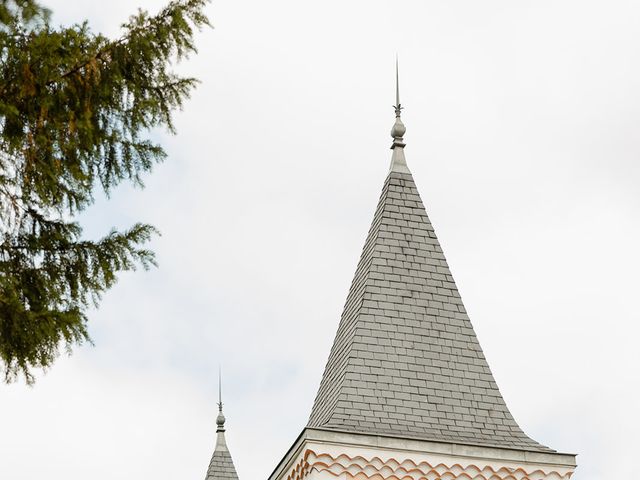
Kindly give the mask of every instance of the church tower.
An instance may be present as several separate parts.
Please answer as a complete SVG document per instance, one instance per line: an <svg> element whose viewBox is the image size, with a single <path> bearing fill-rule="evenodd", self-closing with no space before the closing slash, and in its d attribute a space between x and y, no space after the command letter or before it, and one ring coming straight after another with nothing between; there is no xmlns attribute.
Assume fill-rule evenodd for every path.
<svg viewBox="0 0 640 480"><path fill-rule="evenodd" d="M396 83L395 123L391 132L393 138L391 165L346 302L336 335L307 426L270 476L270 480L372 479L381 480L463 479L484 480L565 480L570 478L576 467L575 455L559 453L529 438L518 425L506 405L483 353L405 159L403 138L406 130L402 122L398 87Z"/></svg>

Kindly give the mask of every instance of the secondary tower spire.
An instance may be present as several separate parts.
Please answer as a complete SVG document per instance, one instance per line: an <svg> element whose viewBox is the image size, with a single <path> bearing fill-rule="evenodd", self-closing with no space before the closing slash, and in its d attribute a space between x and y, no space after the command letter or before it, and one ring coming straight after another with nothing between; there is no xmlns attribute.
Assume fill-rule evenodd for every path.
<svg viewBox="0 0 640 480"><path fill-rule="evenodd" d="M226 442L225 433L225 425L226 419L223 412L221 373L221 369L219 369L219 383L218 381L219 393L218 406L219 412L216 420L217 430L216 428L217 437L215 449L207 471L206 480L238 480L238 476Z"/></svg>

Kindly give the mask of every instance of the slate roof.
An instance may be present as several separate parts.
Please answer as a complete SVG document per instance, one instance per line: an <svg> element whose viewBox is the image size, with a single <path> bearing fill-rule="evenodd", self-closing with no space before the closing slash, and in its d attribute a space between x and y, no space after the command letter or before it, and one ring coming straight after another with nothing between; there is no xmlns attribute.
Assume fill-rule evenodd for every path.
<svg viewBox="0 0 640 480"><path fill-rule="evenodd" d="M224 438L224 433L218 435L218 441L207 472L206 480L238 480L238 476L229 451Z"/></svg>
<svg viewBox="0 0 640 480"><path fill-rule="evenodd" d="M403 144L400 137L394 143L394 164L384 184L383 191L347 299L335 339L308 424L312 428L438 441L552 452L523 433L506 406L483 353L411 173L404 162Z"/></svg>

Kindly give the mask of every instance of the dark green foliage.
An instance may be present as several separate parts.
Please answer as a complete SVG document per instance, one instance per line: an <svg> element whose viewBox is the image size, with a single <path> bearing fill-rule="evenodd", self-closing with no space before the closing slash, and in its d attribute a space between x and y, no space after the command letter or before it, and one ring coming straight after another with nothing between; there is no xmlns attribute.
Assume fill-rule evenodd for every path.
<svg viewBox="0 0 640 480"><path fill-rule="evenodd" d="M108 193L123 180L142 185L142 176L166 155L161 147L146 138L150 129L163 126L173 132L172 113L183 104L197 80L181 77L170 71L171 63L194 52L193 30L209 24L203 10L208 0L174 0L154 17L140 11L123 26L123 37L113 40L91 32L87 24L53 28L49 23L49 13L32 0L0 0L0 355L6 381L15 380L20 373L32 382L32 369L50 367L62 347L70 351L72 346L88 340L86 308L97 304L102 293L114 284L118 272L154 265L154 253L141 247L156 231L152 226L139 224L124 232L113 231L99 241L83 240L81 228L72 218L92 203L96 188Z"/></svg>

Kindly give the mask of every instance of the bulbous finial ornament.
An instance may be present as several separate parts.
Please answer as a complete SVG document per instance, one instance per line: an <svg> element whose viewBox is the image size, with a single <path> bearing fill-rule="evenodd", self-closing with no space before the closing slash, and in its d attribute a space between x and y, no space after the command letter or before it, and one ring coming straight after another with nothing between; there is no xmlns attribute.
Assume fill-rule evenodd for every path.
<svg viewBox="0 0 640 480"><path fill-rule="evenodd" d="M217 426L221 427L224 426L226 419L223 413L221 412L220 412L216 420Z"/></svg>
<svg viewBox="0 0 640 480"><path fill-rule="evenodd" d="M222 411L222 405L220 402L219 407L219 413L217 417L216 422L218 429L217 427L217 432L224 431L224 426L226 419Z"/></svg>
<svg viewBox="0 0 640 480"><path fill-rule="evenodd" d="M391 137L395 139L400 139L403 137L406 132L406 128L403 123L399 115L399 113L396 117L396 119L391 131Z"/></svg>

